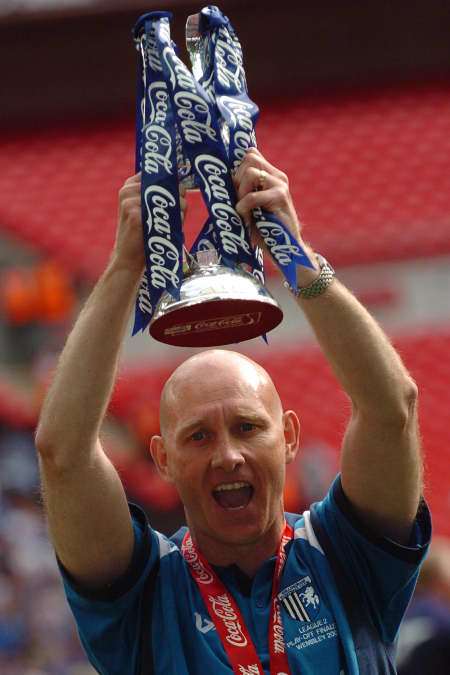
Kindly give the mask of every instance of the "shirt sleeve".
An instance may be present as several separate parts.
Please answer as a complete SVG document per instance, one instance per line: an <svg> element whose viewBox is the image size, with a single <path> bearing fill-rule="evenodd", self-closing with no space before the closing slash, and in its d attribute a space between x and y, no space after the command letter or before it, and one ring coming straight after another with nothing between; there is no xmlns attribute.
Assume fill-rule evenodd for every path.
<svg viewBox="0 0 450 675"><path fill-rule="evenodd" d="M157 535L149 526L144 512L138 506L130 505L135 539L133 557L125 574L106 587L93 591L84 588L72 578L59 561L58 562L68 603L76 621L81 642L91 663L101 675L124 675L124 673L134 673L139 662L139 640L143 611L151 612L151 608L142 606L142 591L146 580L151 573L159 558L159 545Z"/></svg>
<svg viewBox="0 0 450 675"><path fill-rule="evenodd" d="M426 555L431 535L431 518L426 502L422 500L417 514L408 545L402 545L369 529L359 518L343 490L339 475L333 483L325 499L317 505L317 513L333 545L335 551L342 565L358 588L366 603L373 620L378 629L383 640L391 642L395 639L399 626L415 587L420 566Z"/></svg>

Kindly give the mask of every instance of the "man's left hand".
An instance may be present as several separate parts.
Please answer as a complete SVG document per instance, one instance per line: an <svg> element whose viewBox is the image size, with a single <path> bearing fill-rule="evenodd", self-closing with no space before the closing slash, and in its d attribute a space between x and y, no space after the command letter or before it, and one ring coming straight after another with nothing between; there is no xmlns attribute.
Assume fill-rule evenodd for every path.
<svg viewBox="0 0 450 675"><path fill-rule="evenodd" d="M236 209L248 226L252 226L252 210L259 207L275 214L289 229L295 238L301 243L300 225L289 189L289 181L287 175L269 163L256 148L249 148L242 162L234 175L234 181L238 197Z"/></svg>

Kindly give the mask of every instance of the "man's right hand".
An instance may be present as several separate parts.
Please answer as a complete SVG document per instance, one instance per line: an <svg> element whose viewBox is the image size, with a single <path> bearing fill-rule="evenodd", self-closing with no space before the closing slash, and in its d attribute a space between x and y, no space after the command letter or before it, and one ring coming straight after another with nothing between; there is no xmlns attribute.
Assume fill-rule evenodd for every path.
<svg viewBox="0 0 450 675"><path fill-rule="evenodd" d="M145 264L141 204L141 173L139 172L126 180L119 193L118 224L115 243L112 256L115 262L132 269L143 270ZM180 199L181 213L183 222L186 211L185 189L180 188Z"/></svg>
<svg viewBox="0 0 450 675"><path fill-rule="evenodd" d="M145 262L144 255L143 233L141 211L141 173L137 173L126 180L119 192L118 225L116 235L116 239L113 251L113 259L117 262L132 269L143 270Z"/></svg>

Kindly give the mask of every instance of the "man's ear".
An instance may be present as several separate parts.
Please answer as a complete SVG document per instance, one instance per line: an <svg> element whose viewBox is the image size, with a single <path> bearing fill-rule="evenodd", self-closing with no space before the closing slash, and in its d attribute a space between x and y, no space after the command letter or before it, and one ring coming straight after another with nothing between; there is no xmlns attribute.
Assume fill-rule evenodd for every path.
<svg viewBox="0 0 450 675"><path fill-rule="evenodd" d="M285 443L285 457L286 465L295 459L299 447L300 437L300 423L297 414L291 410L283 412L283 420Z"/></svg>
<svg viewBox="0 0 450 675"><path fill-rule="evenodd" d="M159 473L164 480L168 482L173 482L168 465L167 454L162 436L155 435L151 438L150 445L150 452Z"/></svg>

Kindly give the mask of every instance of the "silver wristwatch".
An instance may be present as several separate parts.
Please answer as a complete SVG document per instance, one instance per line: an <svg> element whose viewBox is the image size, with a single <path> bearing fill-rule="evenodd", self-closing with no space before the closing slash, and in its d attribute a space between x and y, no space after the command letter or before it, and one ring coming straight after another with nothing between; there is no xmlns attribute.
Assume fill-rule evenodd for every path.
<svg viewBox="0 0 450 675"><path fill-rule="evenodd" d="M320 269L319 275L312 283L305 287L299 287L297 290L292 288L286 280L283 285L288 288L293 294L296 297L307 299L311 299L320 295L326 290L333 280L335 276L335 271L325 258L321 254L315 253Z"/></svg>

